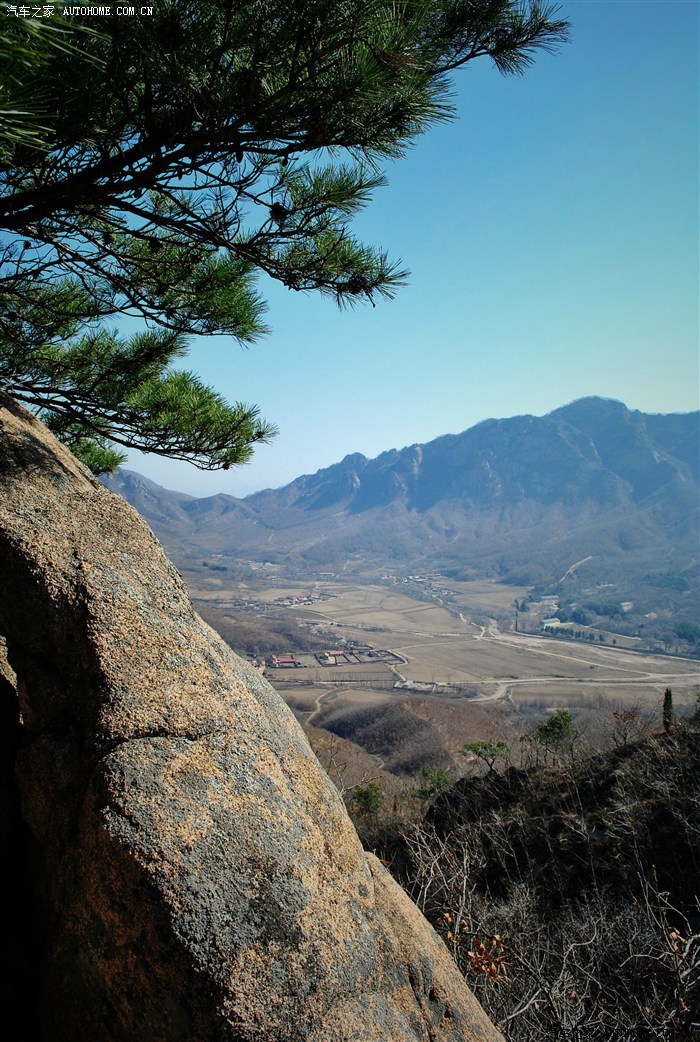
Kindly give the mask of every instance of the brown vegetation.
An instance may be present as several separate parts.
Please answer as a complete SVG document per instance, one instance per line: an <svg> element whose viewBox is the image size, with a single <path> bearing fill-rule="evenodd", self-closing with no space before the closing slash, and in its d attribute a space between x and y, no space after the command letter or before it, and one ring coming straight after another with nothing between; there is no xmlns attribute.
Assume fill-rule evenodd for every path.
<svg viewBox="0 0 700 1042"><path fill-rule="evenodd" d="M507 771L463 780L433 804L424 821L384 848L396 875L442 935L485 1008L511 1042L643 1042L691 1039L700 1025L700 729L697 719L637 742L615 735L613 751L579 756L549 767Z"/></svg>
<svg viewBox="0 0 700 1042"><path fill-rule="evenodd" d="M464 742L471 738L506 734L513 741L518 737L517 715L506 704L489 704L460 700L452 701L434 697L417 697L398 693L382 704L357 706L349 693L342 699L336 700L322 708L315 720L315 724L355 743L382 760L388 769L396 774L415 776L427 765L435 765L452 770L456 777L464 772L466 761L463 752Z"/></svg>

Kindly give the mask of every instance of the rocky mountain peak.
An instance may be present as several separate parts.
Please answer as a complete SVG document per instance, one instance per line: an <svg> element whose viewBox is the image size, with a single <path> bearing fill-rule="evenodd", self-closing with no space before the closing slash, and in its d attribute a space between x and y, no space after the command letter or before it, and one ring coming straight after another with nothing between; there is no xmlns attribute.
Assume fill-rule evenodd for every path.
<svg viewBox="0 0 700 1042"><path fill-rule="evenodd" d="M176 554L177 539L195 541L200 550L273 561L283 567L312 569L315 563L343 568L360 559L381 568L394 561L406 570L429 568L511 578L530 584L555 581L576 559L594 558L590 578L607 583L613 571L640 578L660 566L681 573L697 560L700 441L699 414L644 414L611 399L591 397L577 400L542 417L527 415L484 421L467 430L380 454L372 460L356 452L312 475L300 477L283 488L225 502L215 511L207 500L198 501L196 533L193 528L194 509L165 493L159 506L124 491Z"/></svg>

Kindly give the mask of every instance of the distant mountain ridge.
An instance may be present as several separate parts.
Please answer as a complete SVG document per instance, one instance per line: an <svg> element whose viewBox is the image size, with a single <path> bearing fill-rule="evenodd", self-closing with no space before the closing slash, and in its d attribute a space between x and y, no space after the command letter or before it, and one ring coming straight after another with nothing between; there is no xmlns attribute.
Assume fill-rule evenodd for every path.
<svg viewBox="0 0 700 1042"><path fill-rule="evenodd" d="M590 556L592 578L623 566L638 574L645 571L684 572L697 568L700 458L700 413L647 415L608 398L583 398L545 415L486 420L465 431L369 458L357 453L311 475L303 475L282 488L265 490L242 499L221 495L200 499L170 491L124 470L107 481L142 513L173 555L219 554L229 558L272 562L292 575L321 569L360 573L371 567L389 570L441 570L465 577L497 576L507 581L553 582L575 561Z"/></svg>

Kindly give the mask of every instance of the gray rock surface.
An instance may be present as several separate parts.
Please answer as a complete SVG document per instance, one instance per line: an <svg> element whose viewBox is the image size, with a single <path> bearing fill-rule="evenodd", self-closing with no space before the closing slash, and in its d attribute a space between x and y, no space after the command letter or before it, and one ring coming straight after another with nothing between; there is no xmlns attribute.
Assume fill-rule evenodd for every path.
<svg viewBox="0 0 700 1042"><path fill-rule="evenodd" d="M31 831L31 898L41 928L34 942L32 991L40 1038L60 1042L210 1042L402 1042L406 1040L497 1042L501 1037L477 1004L436 935L379 862L362 850L339 796L319 766L295 720L272 688L197 617L178 574L145 524L123 500L106 490L27 412L0 395L0 631L8 651L0 655L0 684L5 702L19 701L21 738L15 770L24 821Z"/></svg>

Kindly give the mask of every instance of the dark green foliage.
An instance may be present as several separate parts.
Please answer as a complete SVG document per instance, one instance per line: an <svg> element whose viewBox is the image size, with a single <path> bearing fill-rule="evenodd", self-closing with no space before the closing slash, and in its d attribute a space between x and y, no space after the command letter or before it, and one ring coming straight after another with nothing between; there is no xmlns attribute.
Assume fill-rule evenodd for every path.
<svg viewBox="0 0 700 1042"><path fill-rule="evenodd" d="M433 799L448 790L453 785L453 780L449 772L434 766L428 765L423 768L421 775L422 781L420 787L416 790L416 794L420 799L429 800Z"/></svg>
<svg viewBox="0 0 700 1042"><path fill-rule="evenodd" d="M569 756L573 755L574 744L578 736L578 730L574 727L572 716L568 711L558 709L545 720L538 723L533 730L522 735L520 741L531 744L535 749L538 763L541 755L545 763L550 759L556 760L565 753Z"/></svg>
<svg viewBox="0 0 700 1042"><path fill-rule="evenodd" d="M664 730L668 735L673 725L675 717L674 712L673 705L672 690L667 687L664 692L662 711L662 719Z"/></svg>
<svg viewBox="0 0 700 1042"><path fill-rule="evenodd" d="M557 747L574 739L576 734L571 715L568 711L557 709L553 715L545 721L538 724L536 728L536 734L539 741L546 745Z"/></svg>
<svg viewBox="0 0 700 1042"><path fill-rule="evenodd" d="M0 387L35 409L96 469L115 465L114 443L190 460L201 468L223 468L247 459L253 446L274 433L251 406L229 406L194 376L174 369L193 334L225 334L246 345L265 332L255 277L262 272L293 290L318 290L344 305L393 295L406 274L379 249L358 242L349 221L383 182L377 163L398 156L432 123L450 117L449 72L480 56L488 56L503 73L522 73L537 48L550 48L566 37L567 28L548 3L499 0L414 2L257 0L156 0L152 17L83 19L81 32L62 20L60 29L10 17L2 20L0 92L8 108L13 98L34 99L0 122L0 225L7 233L0 255ZM119 315L146 322L147 333L119 339L105 323Z"/></svg>
<svg viewBox="0 0 700 1042"><path fill-rule="evenodd" d="M62 23L58 19L17 17L5 11L0 26L0 161L9 160L21 149L47 149L54 117L50 110L49 87L43 74L57 54L76 58L87 65L101 63L101 58L86 52L83 45L92 42L87 39L98 34L83 25Z"/></svg>
<svg viewBox="0 0 700 1042"><path fill-rule="evenodd" d="M376 814L381 808L384 802L384 793L375 781L371 781L363 786L358 786L353 790L352 798L358 810L362 814Z"/></svg>
<svg viewBox="0 0 700 1042"><path fill-rule="evenodd" d="M507 743L501 740L491 739L493 740L476 740L466 742L464 746L465 752L472 752L477 758L477 759L484 762L490 770L493 770L497 760L506 760L509 752Z"/></svg>

